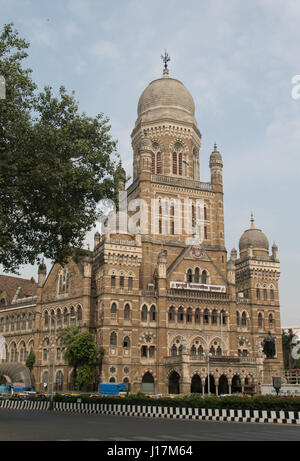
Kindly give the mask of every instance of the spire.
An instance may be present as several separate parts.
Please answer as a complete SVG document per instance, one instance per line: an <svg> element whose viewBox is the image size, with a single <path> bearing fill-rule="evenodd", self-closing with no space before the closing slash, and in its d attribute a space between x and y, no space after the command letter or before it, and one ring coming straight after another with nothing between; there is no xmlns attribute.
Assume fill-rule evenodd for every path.
<svg viewBox="0 0 300 461"><path fill-rule="evenodd" d="M251 212L251 216L250 220L251 224L251 229L255 229L254 223L254 219L253 212Z"/></svg>
<svg viewBox="0 0 300 461"><path fill-rule="evenodd" d="M161 55L161 59L163 60L164 64L163 77L166 78L169 76L169 72L167 63L171 60L171 59L167 53L165 49L165 54L163 55Z"/></svg>

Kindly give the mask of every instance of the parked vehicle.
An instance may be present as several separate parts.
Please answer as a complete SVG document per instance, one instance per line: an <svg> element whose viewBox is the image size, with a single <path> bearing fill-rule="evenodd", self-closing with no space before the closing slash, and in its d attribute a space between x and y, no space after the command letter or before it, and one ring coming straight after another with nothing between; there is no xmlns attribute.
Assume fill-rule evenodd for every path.
<svg viewBox="0 0 300 461"><path fill-rule="evenodd" d="M99 393L102 395L121 395L126 393L126 385L123 383L100 383L99 386Z"/></svg>

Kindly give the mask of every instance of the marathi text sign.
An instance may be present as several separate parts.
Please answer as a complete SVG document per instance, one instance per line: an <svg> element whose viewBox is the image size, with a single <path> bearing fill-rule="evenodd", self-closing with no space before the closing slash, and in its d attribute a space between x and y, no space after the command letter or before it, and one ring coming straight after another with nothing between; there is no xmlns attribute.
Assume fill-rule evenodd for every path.
<svg viewBox="0 0 300 461"><path fill-rule="evenodd" d="M175 281L171 281L170 284L170 288L177 289L195 290L209 292L215 292L226 293L226 288L225 286L217 285L212 285L193 283Z"/></svg>

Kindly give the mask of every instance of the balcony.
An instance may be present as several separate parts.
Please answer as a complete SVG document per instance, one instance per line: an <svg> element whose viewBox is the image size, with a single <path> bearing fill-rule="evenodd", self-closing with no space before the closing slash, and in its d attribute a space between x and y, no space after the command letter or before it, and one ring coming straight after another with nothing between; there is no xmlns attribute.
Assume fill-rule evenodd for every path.
<svg viewBox="0 0 300 461"><path fill-rule="evenodd" d="M178 289L170 288L172 289L167 289L167 296L170 297L180 298L193 299L200 300L198 299L211 300L220 300L225 302L229 302L231 300L230 299L229 295L225 293L207 292L196 290L192 290Z"/></svg>
<svg viewBox="0 0 300 461"><path fill-rule="evenodd" d="M210 356L209 363L214 365L231 364L237 364L241 365L256 364L256 357L229 356ZM207 362L207 355L200 356L196 355L185 355L180 355L165 357L165 363L168 365L173 365L180 364L184 361L185 362L191 362L196 365L196 363L205 365Z"/></svg>

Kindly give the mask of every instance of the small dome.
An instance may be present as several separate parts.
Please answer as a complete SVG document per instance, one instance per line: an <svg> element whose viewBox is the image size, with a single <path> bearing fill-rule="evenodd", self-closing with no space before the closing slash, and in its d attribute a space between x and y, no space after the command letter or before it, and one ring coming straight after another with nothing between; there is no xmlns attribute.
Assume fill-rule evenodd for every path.
<svg viewBox="0 0 300 461"><path fill-rule="evenodd" d="M257 249L266 250L268 253L269 247L269 243L267 238L263 232L259 229L254 228L254 220L252 215L251 217L251 228L245 231L241 237L239 243L239 248L240 252L244 250L245 250L251 246L254 248L252 249Z"/></svg>
<svg viewBox="0 0 300 461"><path fill-rule="evenodd" d="M220 153L217 149L217 146L215 142L214 147L214 151L211 153L210 158L210 167L214 164L221 164L219 165L223 166L223 162L222 157Z"/></svg>
<svg viewBox="0 0 300 461"><path fill-rule="evenodd" d="M194 116L195 114L195 106L193 98L183 83L178 80L170 78L168 76L153 81L149 84L140 97L138 104L138 118L145 122L149 122L158 120L167 119L196 123Z"/></svg>

